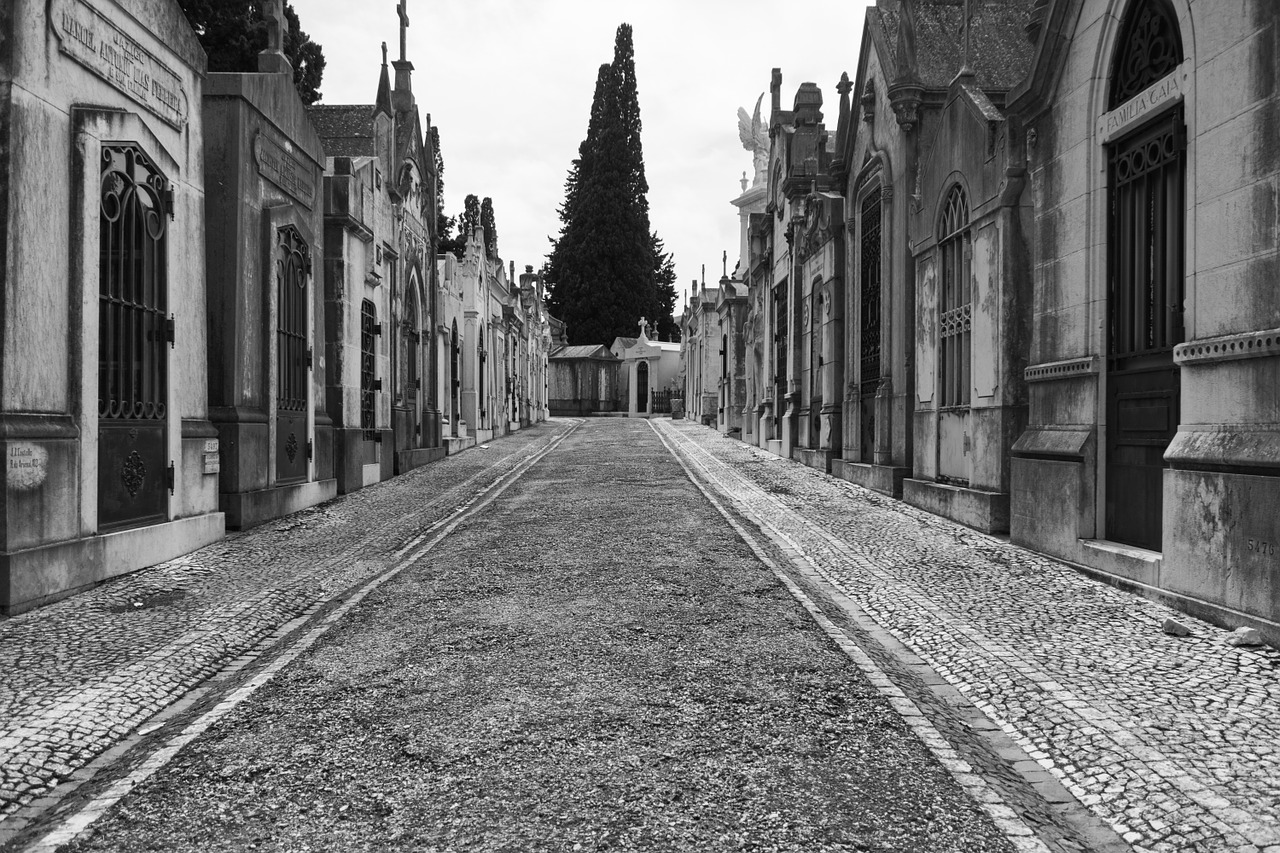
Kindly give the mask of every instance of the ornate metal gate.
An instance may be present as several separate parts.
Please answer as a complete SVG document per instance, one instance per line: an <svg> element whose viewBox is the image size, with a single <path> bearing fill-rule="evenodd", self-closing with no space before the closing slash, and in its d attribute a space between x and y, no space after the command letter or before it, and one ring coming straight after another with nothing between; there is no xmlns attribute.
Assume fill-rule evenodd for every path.
<svg viewBox="0 0 1280 853"><path fill-rule="evenodd" d="M787 290L789 284L785 281L776 286L775 293L774 344L774 366L775 374L774 407L775 435L781 435L781 428L786 412L787 377L788 373L788 330L789 326Z"/></svg>
<svg viewBox="0 0 1280 853"><path fill-rule="evenodd" d="M172 215L172 196L169 182L141 149L131 145L107 145L101 151L99 301L98 430L98 497L100 530L154 523L166 519L166 495L173 472L167 464L166 442L168 355L173 333L172 320L166 316L167 288L167 218Z"/></svg>
<svg viewBox="0 0 1280 853"><path fill-rule="evenodd" d="M1182 112L1180 108L1113 145L1109 153L1109 332L1107 390L1106 535L1109 539L1160 551L1164 453L1177 428L1179 417L1179 379L1172 348L1183 340L1183 291L1185 148Z"/></svg>
<svg viewBox="0 0 1280 853"><path fill-rule="evenodd" d="M310 248L298 230L291 225L277 231L276 262L277 286L277 420L275 438L277 483L295 482L307 478L308 438L306 423L310 356L307 335L308 293L308 278L311 268Z"/></svg>
<svg viewBox="0 0 1280 853"><path fill-rule="evenodd" d="M417 300L415 295L417 286L416 276L409 277L409 290L404 301L404 311L402 323L402 366L403 386L401 393L405 405L408 409L413 428L413 434L409 440L409 445L414 447L424 446L423 425L424 396L421 392L420 363L420 337L417 314Z"/></svg>
<svg viewBox="0 0 1280 853"><path fill-rule="evenodd" d="M881 192L878 188L864 198L861 208L860 255L860 335L859 415L860 459L864 462L873 462L875 441L875 397L881 376Z"/></svg>
<svg viewBox="0 0 1280 853"><path fill-rule="evenodd" d="M364 439L375 441L380 438L376 425L375 392L377 388L375 357L375 336L379 331L376 320L376 308L370 300L363 300L361 312L360 408L360 423Z"/></svg>

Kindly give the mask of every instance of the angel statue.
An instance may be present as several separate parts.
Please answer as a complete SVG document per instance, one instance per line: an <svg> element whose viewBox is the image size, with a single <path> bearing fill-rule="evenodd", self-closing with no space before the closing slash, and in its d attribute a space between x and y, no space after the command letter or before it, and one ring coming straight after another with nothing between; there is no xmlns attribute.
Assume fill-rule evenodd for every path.
<svg viewBox="0 0 1280 853"><path fill-rule="evenodd" d="M761 104L764 96L762 92L756 103L753 116L749 118L746 110L740 107L738 111L738 118L740 138L744 149L753 153L755 173L753 187L765 180L770 145L768 131L761 119Z"/></svg>

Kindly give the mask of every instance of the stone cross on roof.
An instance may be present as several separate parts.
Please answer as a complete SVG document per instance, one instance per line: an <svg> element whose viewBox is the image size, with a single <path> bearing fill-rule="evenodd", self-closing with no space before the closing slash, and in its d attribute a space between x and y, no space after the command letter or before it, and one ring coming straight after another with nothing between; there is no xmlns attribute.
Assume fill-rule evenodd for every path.
<svg viewBox="0 0 1280 853"><path fill-rule="evenodd" d="M397 7L397 13L400 24L400 61L403 62L407 60L407 32L410 22L407 12L407 0L399 0Z"/></svg>
<svg viewBox="0 0 1280 853"><path fill-rule="evenodd" d="M642 316L639 321L640 335L642 337L646 336L647 323L644 317Z"/></svg>
<svg viewBox="0 0 1280 853"><path fill-rule="evenodd" d="M284 42L284 29L287 25L284 13L284 0L261 0L267 31L267 46L258 56L258 72L263 73L292 73L292 68L283 50Z"/></svg>
<svg viewBox="0 0 1280 853"><path fill-rule="evenodd" d="M283 51L284 37L283 38L284 19L283 0L268 0L265 4L264 15L266 19L268 36L267 51Z"/></svg>

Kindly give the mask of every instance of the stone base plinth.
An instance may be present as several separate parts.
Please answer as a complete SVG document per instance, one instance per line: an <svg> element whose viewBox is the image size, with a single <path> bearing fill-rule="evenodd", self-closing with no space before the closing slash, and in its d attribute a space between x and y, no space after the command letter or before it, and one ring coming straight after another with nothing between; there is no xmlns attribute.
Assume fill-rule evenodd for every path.
<svg viewBox="0 0 1280 853"><path fill-rule="evenodd" d="M795 461L828 474L831 470L831 464L835 453L829 450L802 448L795 448L792 452L792 457Z"/></svg>
<svg viewBox="0 0 1280 853"><path fill-rule="evenodd" d="M226 516L226 528L234 530L243 530L337 497L337 479L328 479L319 481L300 483L241 493L220 494L220 505Z"/></svg>
<svg viewBox="0 0 1280 853"><path fill-rule="evenodd" d="M903 482L902 500L906 503L977 529L985 533L1004 533L1009 531L1009 493L998 493L916 479L906 478Z"/></svg>
<svg viewBox="0 0 1280 853"><path fill-rule="evenodd" d="M832 459L831 474L863 487L896 498L901 498L903 493L903 481L911 474L911 469L904 466L888 466Z"/></svg>
<svg viewBox="0 0 1280 853"><path fill-rule="evenodd" d="M0 612L12 615L67 596L105 580L173 559L221 539L226 534L224 513L217 512L126 530L0 554Z"/></svg>

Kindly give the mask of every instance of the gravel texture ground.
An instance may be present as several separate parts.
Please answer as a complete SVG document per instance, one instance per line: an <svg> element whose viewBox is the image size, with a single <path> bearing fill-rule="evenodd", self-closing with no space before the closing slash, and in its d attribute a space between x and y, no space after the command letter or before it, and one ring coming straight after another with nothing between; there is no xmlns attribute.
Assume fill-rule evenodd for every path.
<svg viewBox="0 0 1280 853"><path fill-rule="evenodd" d="M516 471L529 456L548 446L576 422L565 420L530 429L293 515L34 611L0 621L0 846L35 823L56 799L86 777L90 764L108 754L154 715L260 642L282 625L339 595L379 570L410 540L461 510Z"/></svg>
<svg viewBox="0 0 1280 853"><path fill-rule="evenodd" d="M1011 844L912 731L709 504L643 421L589 421L478 516L358 605L329 634L112 809L68 850L510 850L1011 851Z"/></svg>

